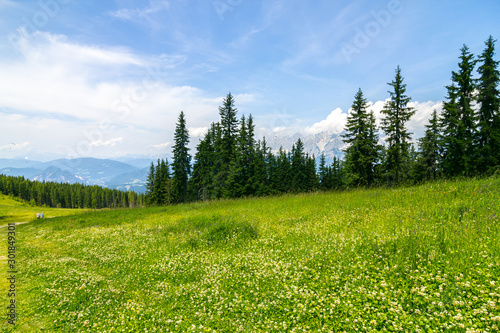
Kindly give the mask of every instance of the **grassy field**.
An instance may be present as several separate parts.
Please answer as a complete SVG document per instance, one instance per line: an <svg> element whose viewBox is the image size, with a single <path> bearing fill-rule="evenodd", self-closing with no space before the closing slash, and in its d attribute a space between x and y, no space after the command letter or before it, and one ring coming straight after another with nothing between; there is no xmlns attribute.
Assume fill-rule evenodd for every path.
<svg viewBox="0 0 500 333"><path fill-rule="evenodd" d="M500 177L483 180L442 182L400 189L379 189L190 204L178 206L95 212L34 222L17 226L16 325L12 326L3 320L3 331L30 332L324 332L332 331L363 332L393 331L422 332L496 332L500 327L500 257L499 232ZM8 304L7 292L1 291L0 304Z"/></svg>
<svg viewBox="0 0 500 333"><path fill-rule="evenodd" d="M26 203L9 197L0 193L0 226L4 226L11 222L28 222L36 219L36 214L43 212L45 217L48 218L59 216L73 215L76 213L81 213L83 210L50 208L44 207L33 207Z"/></svg>

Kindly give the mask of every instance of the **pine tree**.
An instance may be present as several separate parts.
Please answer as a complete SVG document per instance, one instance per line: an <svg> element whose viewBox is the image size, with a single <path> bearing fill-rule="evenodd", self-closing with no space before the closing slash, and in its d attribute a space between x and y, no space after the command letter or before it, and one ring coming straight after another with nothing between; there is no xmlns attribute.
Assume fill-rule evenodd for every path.
<svg viewBox="0 0 500 333"><path fill-rule="evenodd" d="M347 122L343 141L350 145L345 151L347 186L366 186L370 185L374 182L374 178L375 165L378 157L377 148L378 137L376 133L375 118L373 114L367 112L368 105L366 100L363 96L362 90L358 89Z"/></svg>
<svg viewBox="0 0 500 333"><path fill-rule="evenodd" d="M225 165L229 165L234 158L235 151L237 140L238 133L238 129L237 110L234 105L235 101L231 93L228 93L227 97L223 101L223 105L219 109L219 113L221 118L220 122L222 133L222 154L221 158Z"/></svg>
<svg viewBox="0 0 500 333"><path fill-rule="evenodd" d="M388 144L385 170L390 180L397 184L406 178L409 170L405 163L408 159L409 155L409 144L411 133L409 133L405 125L415 113L414 109L408 106L411 98L405 94L407 85L403 83L403 79L399 65L396 70L396 75L394 80L389 84L394 90L389 92L391 99L386 103L382 111L385 116L382 120L382 128L387 136L386 140Z"/></svg>
<svg viewBox="0 0 500 333"><path fill-rule="evenodd" d="M175 143L173 147L173 160L172 167L173 171L172 184L172 199L174 203L186 202L188 195L188 180L191 173L191 157L188 146L189 140L189 134L186 125L185 117L183 111L179 115L174 136Z"/></svg>
<svg viewBox="0 0 500 333"><path fill-rule="evenodd" d="M151 164L147 178L146 185L146 192L145 194L147 203L149 204L153 204L156 202L156 198L155 198L153 193L156 186L155 183L156 177L155 172L156 170L153 162L151 162Z"/></svg>
<svg viewBox="0 0 500 333"><path fill-rule="evenodd" d="M253 195L251 180L253 176L253 170L251 164L255 156L255 145L253 137L254 126L251 115L247 121L245 116L243 115L240 121L241 125L236 143L234 158L231 162L230 168L225 190L225 197L232 198L244 196Z"/></svg>
<svg viewBox="0 0 500 333"><path fill-rule="evenodd" d="M162 159L159 163L159 170L157 173L157 177L159 177L158 182L158 204L163 205L172 203L172 183L169 163L167 159Z"/></svg>
<svg viewBox="0 0 500 333"><path fill-rule="evenodd" d="M461 50L459 68L459 72L452 71L452 84L446 87L448 92L447 99L443 106L443 111L441 119L441 123L443 155L443 168L447 176L466 175L472 175L474 170L474 161L476 153L474 145L476 134L475 114L472 106L474 99L474 94L475 84L472 75L476 61L465 44Z"/></svg>
<svg viewBox="0 0 500 333"><path fill-rule="evenodd" d="M339 190L344 189L346 181L345 180L345 174L344 170L345 168L341 160L335 156L334 157L334 158L330 168L330 188L332 189Z"/></svg>
<svg viewBox="0 0 500 333"><path fill-rule="evenodd" d="M280 147L278 155L276 159L276 166L275 177L273 183L273 188L279 193L284 193L288 192L292 190L292 181L291 160L290 155L281 147Z"/></svg>
<svg viewBox="0 0 500 333"><path fill-rule="evenodd" d="M329 189L328 187L329 169L327 165L326 164L326 158L324 152L320 157L319 170L318 174L319 182L319 187L321 190L325 190Z"/></svg>
<svg viewBox="0 0 500 333"><path fill-rule="evenodd" d="M292 179L291 190L294 192L301 192L305 191L306 187L307 176L306 169L306 156L304 150L304 145L300 137L292 147L291 156L291 171Z"/></svg>
<svg viewBox="0 0 500 333"><path fill-rule="evenodd" d="M460 166L461 157L463 153L463 148L462 141L457 137L456 132L460 119L459 109L457 101L458 96L457 89L454 83L451 85L447 86L447 95L439 121L440 131L441 131L440 144L442 153L441 162L443 171L446 176L452 176L459 173L461 171Z"/></svg>
<svg viewBox="0 0 500 333"><path fill-rule="evenodd" d="M419 140L419 148L420 150L415 172L415 180L419 181L424 180L433 180L437 179L440 173L440 133L439 120L437 110L434 110L428 125L426 127L425 136Z"/></svg>
<svg viewBox="0 0 500 333"><path fill-rule="evenodd" d="M319 185L319 181L318 176L316 172L316 160L314 155L309 157L306 153L306 167L305 165L306 181L305 190L308 191L313 191L318 189Z"/></svg>
<svg viewBox="0 0 500 333"><path fill-rule="evenodd" d="M491 35L485 43L486 47L479 58L481 65L478 69L480 76L477 87L478 91L477 101L480 103L478 115L478 139L477 137L478 154L477 163L478 171L482 173L495 166L500 162L500 94L498 87L500 80L500 74L498 68L499 61L494 61L494 56L495 52L494 47L495 41Z"/></svg>
<svg viewBox="0 0 500 333"><path fill-rule="evenodd" d="M252 195L262 196L270 193L269 184L268 174L267 173L266 162L269 149L267 146L267 143L264 136L263 140L260 140L257 142L257 146L255 150L254 156L250 164L250 169L253 176L250 178L249 183Z"/></svg>
<svg viewBox="0 0 500 333"><path fill-rule="evenodd" d="M199 143L196 148L196 152L194 157L195 161L193 167L192 176L190 180L191 196L196 200L200 199L204 201L209 200L209 185L211 182L211 172L212 136L213 123L212 126L207 132L204 137Z"/></svg>

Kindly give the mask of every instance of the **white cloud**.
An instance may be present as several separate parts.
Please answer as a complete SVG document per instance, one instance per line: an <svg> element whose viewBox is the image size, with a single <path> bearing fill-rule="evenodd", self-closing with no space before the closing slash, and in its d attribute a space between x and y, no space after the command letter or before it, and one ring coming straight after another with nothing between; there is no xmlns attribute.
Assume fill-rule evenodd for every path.
<svg viewBox="0 0 500 333"><path fill-rule="evenodd" d="M154 20L153 16L169 8L169 3L166 1L150 1L149 5L145 7L141 8L124 8L114 11L110 13L111 16L122 20L129 21L136 23L149 25L150 27L154 28L158 27L158 21Z"/></svg>
<svg viewBox="0 0 500 333"><path fill-rule="evenodd" d="M20 151L30 146L30 142L24 142L20 144L17 144L13 142L7 144L6 145L0 146L0 151L6 150L13 151Z"/></svg>
<svg viewBox="0 0 500 333"><path fill-rule="evenodd" d="M82 45L69 42L66 36L37 31L29 34L22 26L14 34L10 36L10 42L23 57L30 61L44 64L57 62L61 64L98 64L118 66L123 65L131 65L142 66L147 65L144 59L125 48L121 47L110 47L104 48L97 46Z"/></svg>
<svg viewBox="0 0 500 333"><path fill-rule="evenodd" d="M91 142L90 145L92 147L97 147L110 146L114 146L118 143L124 142L122 137L117 137L119 138L113 138L106 141L100 140L101 139Z"/></svg>
<svg viewBox="0 0 500 333"><path fill-rule="evenodd" d="M279 126L272 129L273 134L274 133L278 133L287 131L287 128L285 127Z"/></svg>
<svg viewBox="0 0 500 333"><path fill-rule="evenodd" d="M164 143L153 145L149 145L148 147L152 148L163 149L168 147L171 143L170 142L166 142Z"/></svg>
<svg viewBox="0 0 500 333"><path fill-rule="evenodd" d="M413 135L413 139L421 138L425 133L425 126L429 123L433 110L436 109L440 113L442 109L442 102L436 102L432 101L422 102L415 101L408 104L408 106L415 109L415 114L406 125L408 129ZM317 134L323 132L328 132L339 133L343 131L347 122L348 115L343 112L340 108L337 108L328 115L327 118L316 123L311 126L304 129L305 134ZM368 112L373 111L376 119L376 124L380 131L381 121L384 116L381 112L389 98L384 101L368 102ZM275 127L272 132L282 132L286 130L286 127ZM352 108L348 110L349 114L352 112Z"/></svg>
<svg viewBox="0 0 500 333"><path fill-rule="evenodd" d="M406 125L409 132L413 133L412 137L415 140L424 136L425 132L425 125L429 124L433 110L435 109L440 113L442 109L442 102L440 101L436 102L432 101L423 102L413 101L407 105L415 109L415 114ZM376 118L376 124L380 129L381 121L384 116L381 112L384 107L386 103L389 99L384 100L386 101L369 102L369 106L368 110L373 110Z"/></svg>
<svg viewBox="0 0 500 333"><path fill-rule="evenodd" d="M443 104L440 100L439 102L428 101L426 102L410 102L408 106L415 108L416 111L415 114L408 123L408 127L409 131L413 133L413 138L416 139L423 137L425 134L425 126L428 125L431 118L433 110L437 110L439 116L442 110Z"/></svg>
<svg viewBox="0 0 500 333"><path fill-rule="evenodd" d="M208 131L209 128L207 127L190 127L188 129L190 136L196 138L200 138L204 136Z"/></svg>
<svg viewBox="0 0 500 333"><path fill-rule="evenodd" d="M343 131L345 127L347 120L347 114L343 112L340 108L337 108L328 115L326 119L316 123L309 127L306 127L305 132L308 134L317 134L323 132L328 132L339 133Z"/></svg>
<svg viewBox="0 0 500 333"><path fill-rule="evenodd" d="M171 139L178 114L181 110L185 111L188 126L195 128L204 126L218 120L218 108L222 99L207 96L204 91L190 86L173 86L166 83L171 73L179 74L178 64L184 61L183 57L165 55L155 56L144 56L122 48L101 47L85 45L70 41L67 37L43 32L31 34L21 34L13 41L19 52L19 57L12 59L5 59L0 64L0 112L4 121L0 122L0 133L14 142L32 142L33 150L39 152L53 152L74 157L96 154L107 157L118 154L113 138L121 137L130 151L142 151L154 142L164 142ZM251 100L251 95L241 95L242 99Z"/></svg>

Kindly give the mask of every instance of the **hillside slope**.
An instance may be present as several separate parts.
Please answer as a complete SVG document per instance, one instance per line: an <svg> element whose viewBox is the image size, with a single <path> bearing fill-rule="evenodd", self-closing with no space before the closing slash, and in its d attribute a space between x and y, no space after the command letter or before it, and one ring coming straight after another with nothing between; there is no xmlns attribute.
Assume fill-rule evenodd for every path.
<svg viewBox="0 0 500 333"><path fill-rule="evenodd" d="M363 190L204 203L143 209L105 211L35 222L18 227L19 257L23 260L18 279L19 286L17 331L65 331L108 332L112 330L197 332L280 331L379 331L383 330L434 331L497 330L500 325L500 248L499 244L500 178L493 179L435 183L411 188ZM1 293L0 301L6 305L6 293Z"/></svg>

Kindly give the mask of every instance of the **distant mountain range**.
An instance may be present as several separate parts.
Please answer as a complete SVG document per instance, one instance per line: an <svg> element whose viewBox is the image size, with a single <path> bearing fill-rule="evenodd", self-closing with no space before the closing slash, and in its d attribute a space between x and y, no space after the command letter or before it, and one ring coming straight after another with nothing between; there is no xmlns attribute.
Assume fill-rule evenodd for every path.
<svg viewBox="0 0 500 333"><path fill-rule="evenodd" d="M331 163L334 157L342 158L344 154L342 150L345 146L341 136L343 133L322 132L322 133L311 135L305 135L298 133L291 136L282 136L276 135L268 139L266 138L268 147L271 147L273 153L278 153L280 146L285 150L290 151L292 147L298 140L300 138L304 144L304 149L310 156L314 155L318 160L321 154L325 154L326 162Z"/></svg>
<svg viewBox="0 0 500 333"><path fill-rule="evenodd" d="M75 159L59 159L47 162L41 162L28 160L12 159L0 159L0 174L15 176L23 176L28 179L39 181L48 181L66 183L80 183L88 185L98 185L112 189L127 190L131 190L142 193L145 192L145 186L147 175L149 168L141 168L125 163L113 160L106 159L84 158L79 158ZM140 163L144 164L144 160Z"/></svg>
<svg viewBox="0 0 500 333"><path fill-rule="evenodd" d="M65 183L80 183L88 185L98 185L113 189L136 191L141 194L145 192L145 186L150 164L153 159L146 159L120 158L119 160L88 158L66 159L58 159L47 162L43 162L26 159L0 159L0 174L15 176L23 176L29 180L58 182ZM267 140L267 145L272 148L273 153L277 153L281 147L289 152L300 137L304 143L305 150L309 155L313 155L318 159L324 153L328 164L336 157L341 158L343 154L342 150L345 146L342 140L341 134L324 132L316 135L303 135L298 133L290 136L273 136Z"/></svg>

